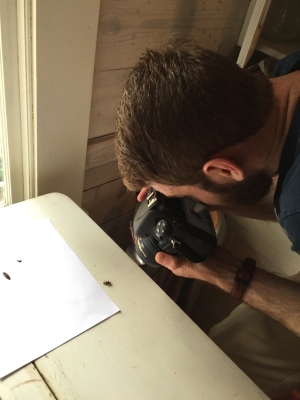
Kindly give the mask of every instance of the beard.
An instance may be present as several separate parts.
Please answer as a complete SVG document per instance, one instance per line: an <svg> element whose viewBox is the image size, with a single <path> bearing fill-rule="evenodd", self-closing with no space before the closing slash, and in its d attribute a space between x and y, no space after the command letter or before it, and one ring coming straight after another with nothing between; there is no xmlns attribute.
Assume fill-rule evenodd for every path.
<svg viewBox="0 0 300 400"><path fill-rule="evenodd" d="M224 184L220 185L210 181L205 178L201 184L201 188L207 191L215 194L219 197L220 201L224 207L230 207L231 209L235 207L250 207L255 205L270 193L273 183L272 177L269 176L265 170L261 170L239 182L233 184L225 185Z"/></svg>

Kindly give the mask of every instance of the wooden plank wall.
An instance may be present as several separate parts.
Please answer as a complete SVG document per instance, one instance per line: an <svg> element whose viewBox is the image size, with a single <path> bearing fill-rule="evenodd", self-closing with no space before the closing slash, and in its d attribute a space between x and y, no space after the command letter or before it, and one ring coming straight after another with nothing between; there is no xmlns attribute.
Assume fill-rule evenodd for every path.
<svg viewBox="0 0 300 400"><path fill-rule="evenodd" d="M100 11L91 110L82 207L87 210L92 219L104 229L121 248L125 249L131 241L129 225L136 202L135 197L127 192L120 179L114 149L114 135L116 110L123 86L132 68L147 47L158 45L172 34L192 39L201 46L218 52L229 57L236 48L237 41L250 0L113 0L101 0Z"/></svg>

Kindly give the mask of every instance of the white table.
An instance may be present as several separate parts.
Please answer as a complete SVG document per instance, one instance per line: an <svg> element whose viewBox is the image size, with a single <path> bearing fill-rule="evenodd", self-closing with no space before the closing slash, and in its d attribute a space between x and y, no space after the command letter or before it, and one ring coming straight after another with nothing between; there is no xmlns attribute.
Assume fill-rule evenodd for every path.
<svg viewBox="0 0 300 400"><path fill-rule="evenodd" d="M151 399L155 400L182 399L240 399L268 399L257 387L236 365L232 363L198 327L78 206L65 196L57 193L53 193L0 209L0 223L1 229L13 224L17 227L22 222L30 222L45 218L49 218L57 230L121 310L121 312L0 381L0 399L5 400L34 400L38 399L81 400L120 400ZM109 280L113 283L112 287L103 286L103 280Z"/></svg>

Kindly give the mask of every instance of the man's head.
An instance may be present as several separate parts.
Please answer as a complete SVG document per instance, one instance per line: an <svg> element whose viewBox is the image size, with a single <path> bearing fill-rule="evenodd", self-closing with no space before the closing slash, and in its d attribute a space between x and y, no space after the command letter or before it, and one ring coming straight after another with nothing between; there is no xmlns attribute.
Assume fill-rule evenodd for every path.
<svg viewBox="0 0 300 400"><path fill-rule="evenodd" d="M137 191L153 182L174 186L188 185L201 187L208 191L217 192L218 187L206 177L203 167L215 153L229 146L233 146L256 134L259 129L263 126L272 106L272 91L270 82L262 76L253 75L238 67L234 62L215 53L188 42L170 43L160 50L147 50L133 70L125 86L117 114L116 131L116 149L121 176L129 190ZM221 195L227 190L221 185Z"/></svg>

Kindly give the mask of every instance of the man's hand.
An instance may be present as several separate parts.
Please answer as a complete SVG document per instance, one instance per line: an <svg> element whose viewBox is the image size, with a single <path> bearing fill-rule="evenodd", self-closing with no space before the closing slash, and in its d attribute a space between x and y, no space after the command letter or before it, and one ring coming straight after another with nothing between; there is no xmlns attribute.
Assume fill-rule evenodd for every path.
<svg viewBox="0 0 300 400"><path fill-rule="evenodd" d="M144 187L144 189L143 187L137 197L137 199L139 202L143 202L146 199L148 190L149 190L149 187Z"/></svg>
<svg viewBox="0 0 300 400"><path fill-rule="evenodd" d="M216 285L226 291L230 293L234 282L234 278L237 271L241 264L241 260L236 257L226 249L218 246L207 256L206 260L201 263L194 263L180 256L173 256L169 254L161 252L157 253L155 259L160 264L171 270L175 275L190 278L200 279Z"/></svg>

